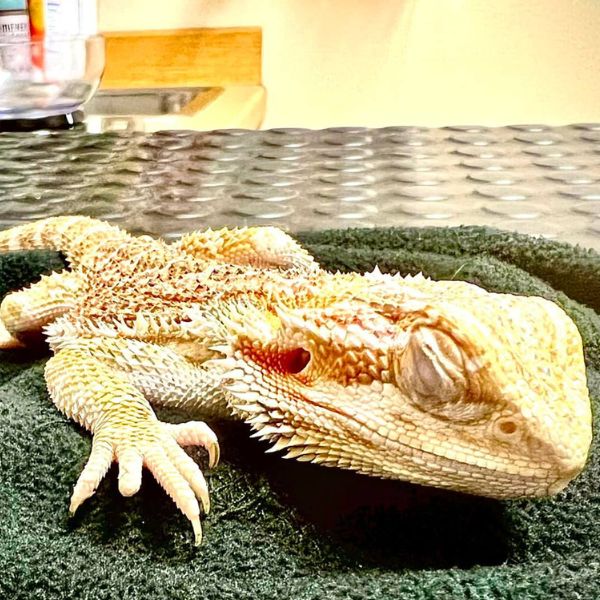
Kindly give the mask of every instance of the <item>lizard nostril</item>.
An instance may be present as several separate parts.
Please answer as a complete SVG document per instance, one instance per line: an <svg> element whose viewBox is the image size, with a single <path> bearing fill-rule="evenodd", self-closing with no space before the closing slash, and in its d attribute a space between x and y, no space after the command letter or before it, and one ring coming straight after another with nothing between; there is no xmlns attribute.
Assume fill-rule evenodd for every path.
<svg viewBox="0 0 600 600"><path fill-rule="evenodd" d="M514 419L509 417L505 417L497 420L494 424L494 432L497 438L501 440L514 440L518 436L519 432L519 428L518 424Z"/></svg>
<svg viewBox="0 0 600 600"><path fill-rule="evenodd" d="M508 420L501 422L498 427L502 433L508 435L512 434L516 432L517 426L515 422L511 420Z"/></svg>

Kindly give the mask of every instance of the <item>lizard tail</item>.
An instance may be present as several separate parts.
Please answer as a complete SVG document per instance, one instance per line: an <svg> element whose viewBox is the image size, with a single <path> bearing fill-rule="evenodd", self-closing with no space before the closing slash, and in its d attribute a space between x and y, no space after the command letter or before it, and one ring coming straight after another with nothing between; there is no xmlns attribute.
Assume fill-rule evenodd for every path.
<svg viewBox="0 0 600 600"><path fill-rule="evenodd" d="M83 256L88 255L100 249L101 245L109 240L126 240L130 235L116 227L97 219L81 216L63 216L61 217L52 217L31 223L18 226L0 232L0 252L37 249L46 249L60 251L71 264L78 264Z"/></svg>

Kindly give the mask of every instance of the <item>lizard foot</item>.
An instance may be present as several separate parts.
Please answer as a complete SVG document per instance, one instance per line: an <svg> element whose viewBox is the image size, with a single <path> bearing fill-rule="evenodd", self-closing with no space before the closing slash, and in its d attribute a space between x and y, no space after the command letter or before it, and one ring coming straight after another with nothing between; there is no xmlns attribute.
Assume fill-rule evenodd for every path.
<svg viewBox="0 0 600 600"><path fill-rule="evenodd" d="M142 467L146 466L192 524L196 546L201 543L202 535L199 500L206 515L211 510L207 485L200 468L181 446L196 445L206 448L209 455L209 468L215 467L219 458L219 448L216 436L205 423L194 421L178 424L164 423L153 417L141 419L133 423L106 423L96 431L93 439L91 454L75 486L71 499L70 511L73 515L83 501L92 496L114 459L119 463L118 486L122 495L131 496L140 489L142 474Z"/></svg>

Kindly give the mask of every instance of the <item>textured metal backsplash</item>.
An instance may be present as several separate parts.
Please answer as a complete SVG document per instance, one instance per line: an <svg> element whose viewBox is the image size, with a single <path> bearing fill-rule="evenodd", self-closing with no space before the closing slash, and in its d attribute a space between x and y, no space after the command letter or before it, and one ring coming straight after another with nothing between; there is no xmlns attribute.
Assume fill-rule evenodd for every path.
<svg viewBox="0 0 600 600"><path fill-rule="evenodd" d="M340 128L317 131L294 129L258 131L165 132L154 134L89 134L77 131L52 134L0 134L0 228L52 215L86 214L121 224L133 230L171 238L189 230L212 226L263 224L279 225L292 231L338 227L457 225L487 225L555 238L600 249L600 124L584 124L554 128L539 124L499 128L467 127L431 129L395 126L382 129Z"/></svg>

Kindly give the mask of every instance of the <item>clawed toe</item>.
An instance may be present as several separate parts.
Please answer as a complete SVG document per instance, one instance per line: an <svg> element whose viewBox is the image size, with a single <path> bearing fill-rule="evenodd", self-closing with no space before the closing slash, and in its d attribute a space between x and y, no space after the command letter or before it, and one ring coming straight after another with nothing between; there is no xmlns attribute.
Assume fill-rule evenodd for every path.
<svg viewBox="0 0 600 600"><path fill-rule="evenodd" d="M69 509L70 513L74 514L80 505L87 499L93 495L100 482L108 470L113 460L114 454L112 445L106 440L101 437L96 437L93 441L90 456L82 472L79 477L72 494Z"/></svg>
<svg viewBox="0 0 600 600"><path fill-rule="evenodd" d="M199 421L191 421L179 424L165 424L166 429L169 431L177 443L181 446L200 446L205 448L209 455L209 468L213 468L218 464L220 457L220 449L216 435L214 433L206 423Z"/></svg>

